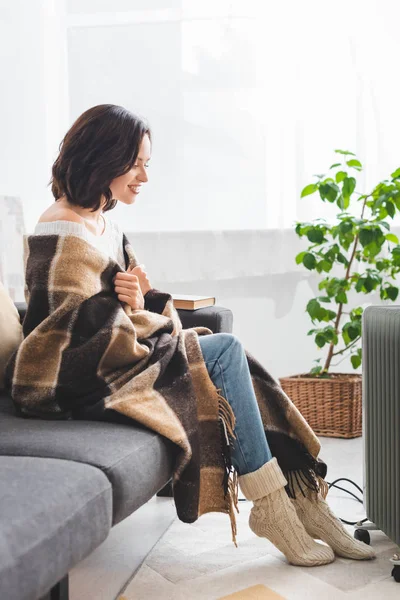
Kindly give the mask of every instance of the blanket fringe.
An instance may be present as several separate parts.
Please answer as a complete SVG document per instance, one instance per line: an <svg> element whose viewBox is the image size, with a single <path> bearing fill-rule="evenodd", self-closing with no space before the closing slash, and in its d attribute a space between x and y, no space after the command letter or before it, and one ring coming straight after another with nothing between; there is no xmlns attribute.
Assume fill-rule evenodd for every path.
<svg viewBox="0 0 400 600"><path fill-rule="evenodd" d="M217 388L217 392L219 403L219 417L222 418L224 424L228 432L229 439L227 440L229 445L233 439L236 439L234 432L236 420L233 410L228 402L219 392L223 390Z"/></svg>
<svg viewBox="0 0 400 600"><path fill-rule="evenodd" d="M224 433L222 447L222 454L225 467L225 471L223 479L224 496L226 500L228 512L230 519L232 535L232 540L236 547L238 547L236 539L237 531L237 526L236 517L234 511L234 507L239 514L238 501L238 475L231 462L231 448L234 439L236 439L234 432L236 420L234 413L229 403L220 393L223 389L217 389L219 418L222 424Z"/></svg>
<svg viewBox="0 0 400 600"><path fill-rule="evenodd" d="M309 489L313 491L318 492L318 483L317 476L314 471L309 467L305 466L301 469L287 471L283 471L284 475L288 482L285 488L287 492L289 497L295 499L296 497L296 483L303 496L305 496L304 490L304 486Z"/></svg>
<svg viewBox="0 0 400 600"><path fill-rule="evenodd" d="M330 489L328 483L321 477L319 476L317 477L319 486L319 490L323 498L325 499Z"/></svg>
<svg viewBox="0 0 400 600"><path fill-rule="evenodd" d="M296 482L298 488L303 496L305 497L304 488L305 487L317 493L320 493L325 500L329 490L329 485L325 480L310 469L304 469L302 470L297 470L289 471L284 474L288 482L287 486L285 488L289 496L294 499L296 498L295 489L296 487L294 481Z"/></svg>

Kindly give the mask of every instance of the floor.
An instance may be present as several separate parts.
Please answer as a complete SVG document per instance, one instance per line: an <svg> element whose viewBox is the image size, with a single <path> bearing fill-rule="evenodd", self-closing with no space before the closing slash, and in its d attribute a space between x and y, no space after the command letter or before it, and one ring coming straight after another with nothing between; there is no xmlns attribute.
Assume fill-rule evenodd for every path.
<svg viewBox="0 0 400 600"><path fill-rule="evenodd" d="M268 541L254 536L246 524L251 503L241 502L238 517L238 550L230 540L230 529L228 516L217 513L204 515L191 525L181 523L176 517L172 499L154 497L128 519L113 528L106 541L70 573L71 599L102 600L150 600L158 598L165 600L196 599L212 600L261 583L288 600L312 600L313 598L363 600L400 598L400 587L390 575L391 567L389 559L397 547L381 532L371 532L371 542L379 556L373 561L355 561L337 558L331 565L309 568L294 567L288 564L284 556ZM363 487L362 438L350 440L320 437L322 448L320 457L328 463L327 481L331 482L340 477L347 477ZM338 516L350 521L356 521L366 516L363 506L345 492L332 488L329 493L330 504ZM360 496L356 488L347 482L338 483Z"/></svg>

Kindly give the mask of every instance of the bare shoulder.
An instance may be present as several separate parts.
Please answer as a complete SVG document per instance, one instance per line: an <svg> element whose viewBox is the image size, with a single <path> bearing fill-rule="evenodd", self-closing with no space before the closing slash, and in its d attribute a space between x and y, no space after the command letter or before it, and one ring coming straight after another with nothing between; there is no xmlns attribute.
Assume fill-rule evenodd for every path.
<svg viewBox="0 0 400 600"><path fill-rule="evenodd" d="M52 222L61 220L74 222L82 224L84 221L81 216L71 209L67 207L54 205L45 210L40 217L38 221L39 223L48 222Z"/></svg>

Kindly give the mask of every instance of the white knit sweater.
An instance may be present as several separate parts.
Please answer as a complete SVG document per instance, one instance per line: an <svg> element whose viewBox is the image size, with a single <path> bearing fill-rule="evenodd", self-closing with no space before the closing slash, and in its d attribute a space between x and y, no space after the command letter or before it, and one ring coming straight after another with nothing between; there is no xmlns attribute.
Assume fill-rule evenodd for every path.
<svg viewBox="0 0 400 600"><path fill-rule="evenodd" d="M34 235L74 235L83 238L94 246L100 251L112 258L125 270L125 262L123 252L122 233L117 224L112 221L105 215L103 215L106 223L105 230L101 236L97 236L88 230L84 224L63 220L47 222L41 222L37 224L34 231Z"/></svg>

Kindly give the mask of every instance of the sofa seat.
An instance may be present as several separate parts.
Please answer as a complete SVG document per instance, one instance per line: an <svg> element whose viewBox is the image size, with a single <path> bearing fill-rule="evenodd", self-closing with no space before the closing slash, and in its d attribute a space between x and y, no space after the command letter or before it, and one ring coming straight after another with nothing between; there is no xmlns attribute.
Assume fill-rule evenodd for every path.
<svg viewBox="0 0 400 600"><path fill-rule="evenodd" d="M111 527L112 511L112 492L110 482L100 470L91 466L65 460L19 456L0 456L0 598L10 600L35 600L43 595L62 578L68 570L93 551L107 537Z"/></svg>
<svg viewBox="0 0 400 600"><path fill-rule="evenodd" d="M0 455L26 456L62 459L90 465L98 468L106 475L112 486L112 525L117 524L153 497L171 479L176 453L178 449L171 441L141 425L113 411L115 422L108 422L77 420L51 420L22 418L16 415L11 398L4 392L0 392Z"/></svg>

